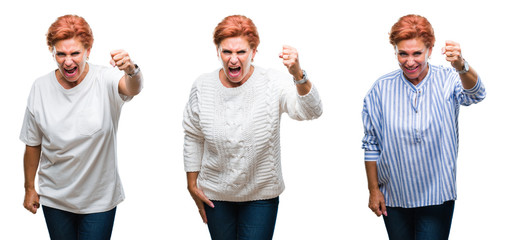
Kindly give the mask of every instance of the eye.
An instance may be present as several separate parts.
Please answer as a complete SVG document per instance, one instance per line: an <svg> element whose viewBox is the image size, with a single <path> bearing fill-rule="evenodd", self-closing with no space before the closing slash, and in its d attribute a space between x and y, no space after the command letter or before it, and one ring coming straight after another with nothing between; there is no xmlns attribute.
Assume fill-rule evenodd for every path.
<svg viewBox="0 0 505 240"><path fill-rule="evenodd" d="M422 52L415 52L414 55L416 57L418 57L422 55Z"/></svg>
<svg viewBox="0 0 505 240"><path fill-rule="evenodd" d="M65 55L65 54L61 52L57 52L56 55L56 56L60 57L64 57Z"/></svg>
<svg viewBox="0 0 505 240"><path fill-rule="evenodd" d="M400 51L399 56L403 57L407 57L409 55L407 53L401 52Z"/></svg>
<svg viewBox="0 0 505 240"><path fill-rule="evenodd" d="M71 53L71 56L76 56L80 55L80 52L75 52Z"/></svg>
<svg viewBox="0 0 505 240"><path fill-rule="evenodd" d="M242 55L246 53L246 50L241 50L237 52L239 55Z"/></svg>
<svg viewBox="0 0 505 240"><path fill-rule="evenodd" d="M230 55L231 53L231 51L229 50L223 50L222 53L226 55Z"/></svg>

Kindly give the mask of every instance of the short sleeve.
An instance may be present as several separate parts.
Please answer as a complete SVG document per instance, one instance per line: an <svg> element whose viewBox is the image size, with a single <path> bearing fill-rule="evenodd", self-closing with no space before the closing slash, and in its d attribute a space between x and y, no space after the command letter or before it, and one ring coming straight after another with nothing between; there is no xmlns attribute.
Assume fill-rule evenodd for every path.
<svg viewBox="0 0 505 240"><path fill-rule="evenodd" d="M20 140L29 146L37 146L41 144L42 142L42 137L43 135L36 121L34 116L30 111L28 107L27 107L25 111L25 114L23 123L20 134Z"/></svg>

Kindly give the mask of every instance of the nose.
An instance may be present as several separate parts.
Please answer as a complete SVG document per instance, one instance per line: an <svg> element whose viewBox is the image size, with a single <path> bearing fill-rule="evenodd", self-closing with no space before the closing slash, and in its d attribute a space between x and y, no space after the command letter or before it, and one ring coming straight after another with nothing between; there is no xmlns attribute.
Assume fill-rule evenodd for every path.
<svg viewBox="0 0 505 240"><path fill-rule="evenodd" d="M66 58L65 56L64 63L64 64L68 66L72 65L73 61L71 56L67 56Z"/></svg>
<svg viewBox="0 0 505 240"><path fill-rule="evenodd" d="M238 56L234 54L234 55L231 56L230 61L231 64L235 64L238 63Z"/></svg>
<svg viewBox="0 0 505 240"><path fill-rule="evenodd" d="M406 61L407 65L411 66L415 64L415 58L413 56L409 56L408 58L407 56L407 63Z"/></svg>

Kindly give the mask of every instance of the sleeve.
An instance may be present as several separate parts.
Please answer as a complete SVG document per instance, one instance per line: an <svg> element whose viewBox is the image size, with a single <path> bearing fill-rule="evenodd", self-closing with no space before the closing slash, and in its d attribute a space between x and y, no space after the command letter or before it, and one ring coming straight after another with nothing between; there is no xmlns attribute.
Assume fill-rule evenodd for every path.
<svg viewBox="0 0 505 240"><path fill-rule="evenodd" d="M280 102L281 112L286 112L290 118L301 121L304 120L311 120L316 119L322 115L322 102L319 95L317 89L313 83L311 89L309 93L303 96L300 96L297 91L295 86L291 84L282 84L281 89L281 93ZM291 79L281 79L281 81L286 83L290 83Z"/></svg>
<svg viewBox="0 0 505 240"><path fill-rule="evenodd" d="M196 172L200 171L201 165L204 150L204 138L201 129L200 123L199 112L198 89L195 82L192 88L189 99L184 111L183 117L184 139L184 168L186 172Z"/></svg>
<svg viewBox="0 0 505 240"><path fill-rule="evenodd" d="M116 68L104 67L102 74L102 77L107 85L107 88L109 92L110 100L115 103L115 107L119 108L126 102L130 101L133 97L126 96L119 93L119 84L120 80L124 77L124 73Z"/></svg>
<svg viewBox="0 0 505 240"><path fill-rule="evenodd" d="M43 135L36 121L34 116L27 106L25 113L23 124L22 127L20 134L20 140L29 146L37 146L41 144L42 142L42 137Z"/></svg>
<svg viewBox="0 0 505 240"><path fill-rule="evenodd" d="M469 106L469 105L481 102L486 96L486 91L484 85L481 80L479 75L476 85L473 88L469 89L464 89L462 85L461 80L457 74L454 93L456 99L459 104L465 106Z"/></svg>
<svg viewBox="0 0 505 240"><path fill-rule="evenodd" d="M381 151L380 150L379 141L377 135L376 130L372 122L372 117L369 111L367 101L365 98L362 114L362 118L364 129L364 136L362 140L362 147L365 151L364 161L378 161Z"/></svg>

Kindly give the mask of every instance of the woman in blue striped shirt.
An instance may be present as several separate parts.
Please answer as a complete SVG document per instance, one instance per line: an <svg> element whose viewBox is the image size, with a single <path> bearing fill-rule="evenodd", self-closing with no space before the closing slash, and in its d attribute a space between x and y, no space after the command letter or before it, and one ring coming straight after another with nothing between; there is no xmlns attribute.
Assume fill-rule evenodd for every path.
<svg viewBox="0 0 505 240"><path fill-rule="evenodd" d="M365 151L365 164L370 194L369 207L377 216L383 216L388 234L390 239L448 239L456 196L456 162L458 146L458 117L460 104L465 106L482 101L486 95L484 86L476 72L461 55L461 49L458 43L448 40L442 50L452 67L435 66L428 63L435 41L433 28L426 18L416 15L408 15L401 18L393 26L390 33L390 42L394 47L400 68L379 78L366 95L362 115L365 134L362 147Z"/></svg>

